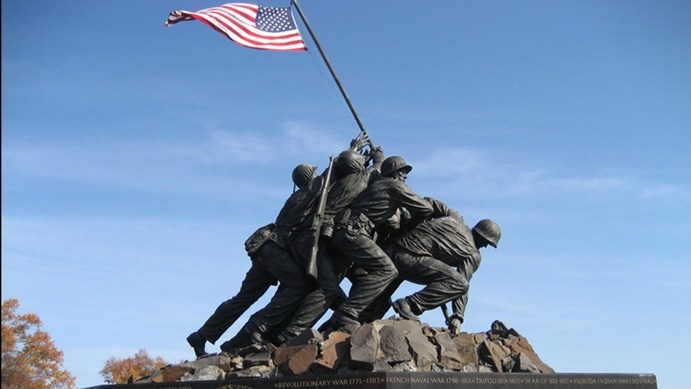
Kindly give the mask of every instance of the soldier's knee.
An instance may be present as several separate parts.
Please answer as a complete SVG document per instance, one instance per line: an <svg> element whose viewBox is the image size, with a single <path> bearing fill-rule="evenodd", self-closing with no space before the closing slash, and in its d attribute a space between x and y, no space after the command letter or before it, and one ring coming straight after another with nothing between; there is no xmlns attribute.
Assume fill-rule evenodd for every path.
<svg viewBox="0 0 691 389"><path fill-rule="evenodd" d="M399 273L398 269L392 264L391 266L387 267L386 271L387 277L387 279L391 279L392 280L398 277Z"/></svg>
<svg viewBox="0 0 691 389"><path fill-rule="evenodd" d="M321 288L325 298L328 300L335 299L342 295L343 293L341 289L337 284L336 286L322 287Z"/></svg>
<svg viewBox="0 0 691 389"><path fill-rule="evenodd" d="M336 298L344 293L341 287L339 282L333 279L321 279L318 283L317 289L325 298L329 300L335 298Z"/></svg>
<svg viewBox="0 0 691 389"><path fill-rule="evenodd" d="M467 279L459 273L455 273L451 279L452 285L453 285L453 289L463 292L467 291L469 287L469 283Z"/></svg>

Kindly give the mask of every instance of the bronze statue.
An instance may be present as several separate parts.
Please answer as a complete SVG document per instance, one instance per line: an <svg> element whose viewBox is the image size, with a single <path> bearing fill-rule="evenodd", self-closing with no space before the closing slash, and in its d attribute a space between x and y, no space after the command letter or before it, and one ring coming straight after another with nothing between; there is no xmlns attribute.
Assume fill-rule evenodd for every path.
<svg viewBox="0 0 691 389"><path fill-rule="evenodd" d="M369 184L380 178L380 167L384 159L382 148L374 148L367 157L359 152L367 138L360 137L353 140L349 149L340 153L334 162L334 166L336 178L330 187L326 203L324 222L322 228L317 260L318 276L316 289L306 296L297 310L277 338L277 343L282 344L315 325L330 307L337 307L345 299L345 295L340 287L340 283L345 277L349 268L350 264L331 243L335 225L335 217L352 203L354 198L365 190Z"/></svg>
<svg viewBox="0 0 691 389"><path fill-rule="evenodd" d="M411 214L411 223L421 222L429 217L433 211L431 204L416 194L404 182L412 168L402 157L393 156L385 159L382 163L381 171L382 177L372 183L350 203L350 205L338 214L331 244L347 262L363 270L366 273L356 279L352 286L347 299L336 310L330 320L332 330L351 332L360 326L360 314L398 277L398 272L390 258L375 241L374 233L401 207L405 207Z"/></svg>
<svg viewBox="0 0 691 389"><path fill-rule="evenodd" d="M463 319L470 279L481 263L479 249L488 245L496 246L501 235L498 224L485 218L471 229L464 224L462 216L440 201L415 194L404 182L412 168L401 156L385 157L381 148L372 146L365 134L352 141L349 148L330 160L329 167L320 175L316 176L316 165L300 164L291 172L295 191L286 201L274 222L258 229L244 243L252 262L238 293L232 298L222 303L200 328L186 338L198 357L206 355L205 342L214 344L237 319L273 285L279 285L268 305L254 313L238 333L219 348L231 354L250 344L283 344L310 328L331 308L335 312L320 330L351 332L363 323L380 319L391 306L402 318L414 320L424 311L441 306L445 309L447 324L458 332ZM391 297L403 280L426 286L418 292L391 303ZM339 285L347 276L353 284L347 297ZM447 302L454 302L454 315L446 315ZM363 152L364 144L369 144L370 152Z"/></svg>
<svg viewBox="0 0 691 389"><path fill-rule="evenodd" d="M459 333L466 305L470 279L479 266L481 259L480 249L489 245L496 248L502 232L494 221L487 219L479 221L472 229L465 225L461 216L438 201L428 198L434 205L436 216L389 240L385 246L385 250L392 259L399 273L399 277L379 296L377 303L369 307L370 316L364 319L369 321L377 319L387 311L390 303L402 318L416 320L425 311L444 306L449 302L454 303L454 313L447 318L447 324L453 332ZM425 286L422 290L391 303L390 297L403 281L407 281Z"/></svg>
<svg viewBox="0 0 691 389"><path fill-rule="evenodd" d="M304 296L314 288L313 282L307 277L302 263L289 253L294 250L293 241L307 226L316 202L316 195L321 187L323 176L316 177L314 165L301 164L292 171L293 182L298 189L286 201L275 222L258 229L246 242L246 248L251 259L251 266L244 279L239 292L232 298L220 304L215 311L199 329L188 336L187 341L193 348L198 357L206 354L205 345L207 341L214 344L227 329L255 302L273 285L279 284L277 290L267 306L254 314L236 336L221 346L222 351L232 351L236 348L255 343L267 343L268 332L277 327L292 311ZM305 250L310 248L296 248Z"/></svg>

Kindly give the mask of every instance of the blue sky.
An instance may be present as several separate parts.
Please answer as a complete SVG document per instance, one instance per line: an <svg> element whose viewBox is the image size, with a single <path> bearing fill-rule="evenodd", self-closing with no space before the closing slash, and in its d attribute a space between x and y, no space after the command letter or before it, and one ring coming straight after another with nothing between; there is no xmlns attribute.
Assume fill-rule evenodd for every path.
<svg viewBox="0 0 691 389"><path fill-rule="evenodd" d="M407 182L419 194L439 198L463 214L468 225L489 217L501 224L504 233L498 249L484 249L482 265L472 280L464 331L484 332L496 318L527 337L542 359L558 372L654 373L661 388L681 388L688 382L691 278L691 3L687 1L326 1L304 0L299 2L375 143L389 155L403 155L414 168ZM195 357L184 338L203 323L218 304L234 295L250 264L242 243L254 229L273 220L292 189L289 172L302 161L325 166L357 133L359 129L301 21L297 21L310 49L308 53L261 52L239 46L197 21L163 27L170 10L195 10L222 4L210 1L24 1L2 1L2 299L19 298L21 311L39 314L81 388L104 383L98 372L110 357L127 358L142 348L173 363ZM231 338L251 313L267 302L273 289L221 338ZM423 322L443 326L441 310L424 313ZM420 287L404 283L394 297L411 294ZM287 6L289 1L266 0L262 5Z"/></svg>

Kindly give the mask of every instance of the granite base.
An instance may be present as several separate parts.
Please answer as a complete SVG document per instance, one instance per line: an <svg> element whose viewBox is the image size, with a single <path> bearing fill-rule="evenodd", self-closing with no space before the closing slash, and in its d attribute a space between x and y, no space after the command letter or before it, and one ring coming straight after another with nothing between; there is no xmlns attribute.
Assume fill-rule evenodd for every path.
<svg viewBox="0 0 691 389"><path fill-rule="evenodd" d="M541 374L519 373L467 373L445 372L377 372L357 374L289 377L275 378L237 378L220 381L199 381L105 385L93 386L85 389L434 389L449 388L486 389L592 389L598 388L615 389L657 389L656 377L652 374L595 374L579 373Z"/></svg>

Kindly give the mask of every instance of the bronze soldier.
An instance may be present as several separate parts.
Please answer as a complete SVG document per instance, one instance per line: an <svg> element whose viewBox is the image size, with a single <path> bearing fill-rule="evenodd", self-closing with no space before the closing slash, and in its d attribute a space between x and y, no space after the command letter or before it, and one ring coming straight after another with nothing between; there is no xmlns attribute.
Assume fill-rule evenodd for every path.
<svg viewBox="0 0 691 389"><path fill-rule="evenodd" d="M360 325L360 315L387 287L399 274L390 258L375 242L374 235L377 229L386 223L399 207L404 207L410 212L412 224L423 221L431 215L433 210L429 202L416 194L404 183L412 167L402 158L397 155L384 159L381 169L382 177L372 183L352 201L350 205L336 216L336 224L331 244L350 263L366 272L355 280L347 298L334 313L330 321L333 330L351 332Z"/></svg>
<svg viewBox="0 0 691 389"><path fill-rule="evenodd" d="M193 348L198 357L206 354L205 345L207 341L214 344L227 329L254 303L273 285L279 284L277 290L268 305L251 316L249 320L235 337L221 346L222 351L232 351L236 348L255 343L267 343L267 332L280 324L288 316L304 296L314 288L314 284L306 275L303 264L289 252L297 235L306 228L315 205L317 194L323 183L323 176L315 177L315 165L301 164L292 171L293 182L298 189L287 200L274 222L257 230L247 241L245 245L251 260L251 266L243 281L239 292L232 298L220 304L215 311L199 329L188 336L187 341ZM297 247L297 250L309 249Z"/></svg>
<svg viewBox="0 0 691 389"><path fill-rule="evenodd" d="M455 210L447 216L433 218L422 223L392 240L386 245L385 250L391 257L400 275L380 297L379 302L387 300L404 280L425 286L422 290L393 302L393 308L404 319L419 320L418 315L452 301L454 305L454 315L446 319L453 332L458 332L463 319L468 293L470 279L479 266L481 259L480 249L489 245L496 248L501 236L500 227L493 220L485 219L478 222L472 229L465 225L461 216ZM385 312L387 307L379 309L379 313Z"/></svg>
<svg viewBox="0 0 691 389"><path fill-rule="evenodd" d="M330 188L326 202L325 219L320 239L320 247L317 260L318 271L317 288L305 297L298 309L277 337L277 343L281 344L309 329L324 315L329 308L336 307L346 298L339 284L345 276L350 264L331 244L330 240L333 234L334 218L351 203L354 198L367 188L369 184L380 178L380 168L384 160L381 148L370 150L369 162L365 156L359 153L361 139L355 139L351 144L351 148L339 154L334 163L336 178ZM366 167L370 161L371 165Z"/></svg>

